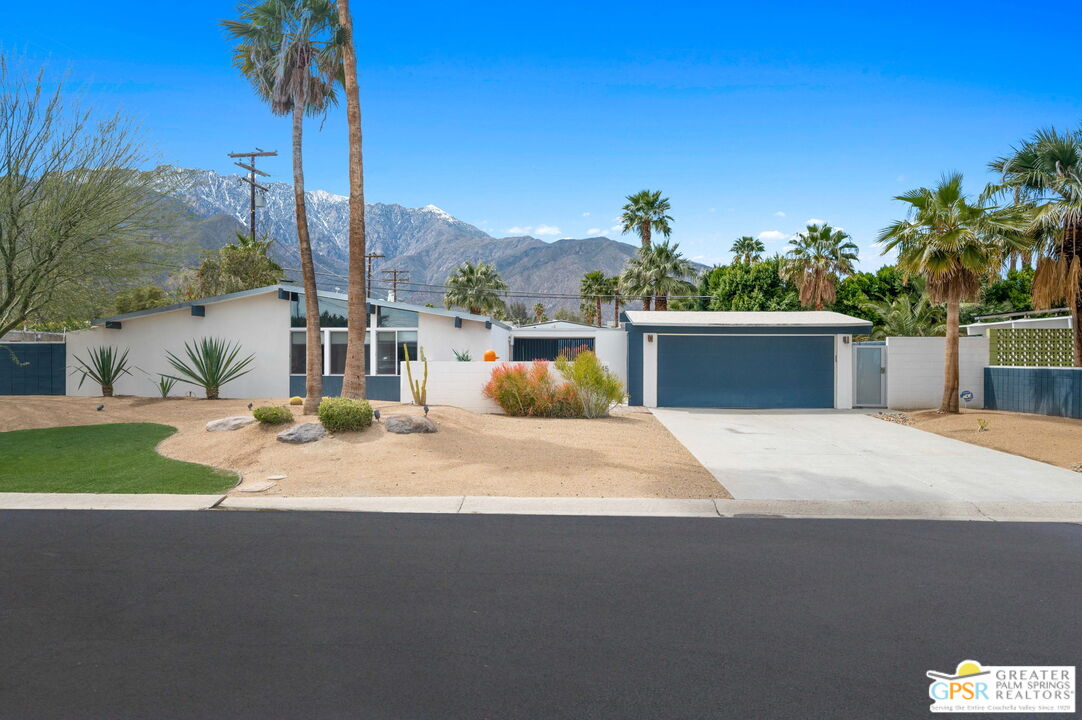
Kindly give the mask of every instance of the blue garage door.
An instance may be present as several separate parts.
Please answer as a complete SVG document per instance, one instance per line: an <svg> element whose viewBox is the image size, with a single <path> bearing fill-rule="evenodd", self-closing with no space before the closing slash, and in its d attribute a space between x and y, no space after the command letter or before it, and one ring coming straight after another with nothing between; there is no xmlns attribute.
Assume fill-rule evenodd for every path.
<svg viewBox="0 0 1082 720"><path fill-rule="evenodd" d="M834 336L700 336L658 335L658 406L679 407L761 408L834 408Z"/></svg>

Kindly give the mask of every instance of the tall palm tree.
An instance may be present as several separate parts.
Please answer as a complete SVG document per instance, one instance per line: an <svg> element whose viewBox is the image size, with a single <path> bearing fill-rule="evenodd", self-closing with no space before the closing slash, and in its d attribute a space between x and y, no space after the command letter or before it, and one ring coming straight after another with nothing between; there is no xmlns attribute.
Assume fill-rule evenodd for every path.
<svg viewBox="0 0 1082 720"><path fill-rule="evenodd" d="M1074 366L1082 366L1082 130L1063 133L1050 129L1040 131L1013 150L1011 155L992 161L990 168L1002 174L1002 183L989 187L992 193L1005 194L1012 193L1016 204L1032 208L1032 225L1026 230L1032 239L1031 248L1038 256L1032 294L1034 307L1038 309L1050 308L1064 301L1072 313Z"/></svg>
<svg viewBox="0 0 1082 720"><path fill-rule="evenodd" d="M983 201L972 202L962 191L962 174L952 173L944 176L934 188L919 187L895 198L909 205L908 219L895 221L880 233L879 240L884 246L883 253L898 250L898 268L907 275L921 275L926 281L926 291L931 302L945 302L947 306L944 390L939 412L958 413L959 370L958 357L960 304L963 300L975 298L979 292L981 280L996 272L1001 264L1007 249L1020 243L1020 232L1029 224L1026 213L1015 207L1001 208L986 206Z"/></svg>
<svg viewBox="0 0 1082 720"><path fill-rule="evenodd" d="M662 191L643 190L626 197L628 202L624 205L621 220L623 233L636 232L640 237L642 249L649 248L651 244L652 232L657 232L668 238L671 234L671 223L673 218L667 214L671 208L669 198L662 198Z"/></svg>
<svg viewBox="0 0 1082 720"><path fill-rule="evenodd" d="M444 299L445 306L449 308L453 306L465 307L472 314L491 314L504 307L504 302L500 297L500 293L507 291L508 287L502 279L493 264L480 262L475 264L467 261L453 271L447 280L447 289Z"/></svg>
<svg viewBox="0 0 1082 720"><path fill-rule="evenodd" d="M624 300L622 293L622 289L619 275L607 277L607 290L613 302L613 327L619 327L619 318L621 306Z"/></svg>
<svg viewBox="0 0 1082 720"><path fill-rule="evenodd" d="M304 193L303 148L303 121L305 115L319 115L336 103L334 84L341 78L342 68L338 20L334 4L328 0L265 0L257 5L241 5L239 20L227 20L222 23L229 35L240 41L233 51L233 63L251 83L259 96L268 103L274 115L292 115L292 150L295 210L306 311L306 396L303 409L306 414L315 414L322 396L322 359L317 288L309 234Z"/></svg>
<svg viewBox="0 0 1082 720"><path fill-rule="evenodd" d="M904 293L889 301L870 301L862 307L878 316L871 338L879 340L888 337L909 337L942 336L946 330L942 306L933 304L925 294L916 299L909 293Z"/></svg>
<svg viewBox="0 0 1082 720"><path fill-rule="evenodd" d="M585 274L580 283L580 292L583 302L593 303L592 316L598 326L602 326L602 303L607 301L611 284L610 279L602 271L596 270Z"/></svg>
<svg viewBox="0 0 1082 720"><path fill-rule="evenodd" d="M622 276L622 283L627 293L642 296L644 300L644 309L649 309L648 300L653 297L655 309L661 311L668 310L668 295L692 292L694 286L687 280L694 275L694 265L679 252L679 245L665 242L646 248L640 248L636 256L629 260Z"/></svg>
<svg viewBox="0 0 1082 720"><path fill-rule="evenodd" d="M357 72L356 49L349 0L337 0L337 7L343 68L343 81L346 99L349 148L349 216L348 237L347 344L342 391L342 397L362 399L366 396L365 375L366 371L365 342L368 314L366 271L366 238L361 113Z"/></svg>
<svg viewBox="0 0 1082 720"><path fill-rule="evenodd" d="M534 322L539 323L543 322L545 317L545 312L544 303L538 302L533 306L532 310L534 317Z"/></svg>
<svg viewBox="0 0 1082 720"><path fill-rule="evenodd" d="M781 278L793 283L798 289L800 300L804 306L822 310L824 304L832 303L836 295L836 285L840 278L853 273L859 250L848 234L827 224L812 224L792 240L790 249L779 266L779 274Z"/></svg>
<svg viewBox="0 0 1082 720"><path fill-rule="evenodd" d="M760 261L765 250L765 245L761 240L748 236L742 236L735 241L729 250L734 254L734 262L741 262L746 264L750 264Z"/></svg>

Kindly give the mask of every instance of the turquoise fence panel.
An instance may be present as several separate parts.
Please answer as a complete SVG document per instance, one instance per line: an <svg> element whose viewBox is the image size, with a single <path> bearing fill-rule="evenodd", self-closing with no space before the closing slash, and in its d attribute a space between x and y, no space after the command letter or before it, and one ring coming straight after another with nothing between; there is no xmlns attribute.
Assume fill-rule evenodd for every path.
<svg viewBox="0 0 1082 720"><path fill-rule="evenodd" d="M985 367L985 408L1082 419L1082 368L1008 367Z"/></svg>
<svg viewBox="0 0 1082 720"><path fill-rule="evenodd" d="M66 343L8 343L0 346L0 395L65 395L65 369Z"/></svg>

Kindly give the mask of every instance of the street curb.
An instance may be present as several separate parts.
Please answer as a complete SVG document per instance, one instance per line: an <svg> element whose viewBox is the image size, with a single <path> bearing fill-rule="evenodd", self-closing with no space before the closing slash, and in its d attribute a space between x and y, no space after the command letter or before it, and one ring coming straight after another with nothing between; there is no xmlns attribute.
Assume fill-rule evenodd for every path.
<svg viewBox="0 0 1082 720"><path fill-rule="evenodd" d="M0 510L137 510L174 511L207 510L220 503L227 496L221 495L142 494L50 493L11 493L0 493Z"/></svg>

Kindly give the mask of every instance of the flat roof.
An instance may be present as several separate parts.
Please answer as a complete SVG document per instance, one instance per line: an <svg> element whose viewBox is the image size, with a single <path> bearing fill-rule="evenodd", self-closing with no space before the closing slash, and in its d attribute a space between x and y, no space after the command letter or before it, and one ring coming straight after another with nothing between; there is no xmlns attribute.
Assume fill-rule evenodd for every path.
<svg viewBox="0 0 1082 720"><path fill-rule="evenodd" d="M278 284L217 296L194 299L182 302L93 320L92 325L100 325L106 322L121 321L138 317L227 301L274 292L281 290L292 293L304 294L303 287L282 284ZM477 315L469 313L385 300L367 298L367 303L373 305L450 317L455 317L480 322L488 322L505 329L510 329L510 326L487 316ZM317 295L321 298L347 301L349 297L345 294L327 291L318 291Z"/></svg>
<svg viewBox="0 0 1082 720"><path fill-rule="evenodd" d="M650 326L681 326L738 327L830 327L850 326L854 328L870 328L873 324L868 320L830 311L625 311L626 316L631 324Z"/></svg>

